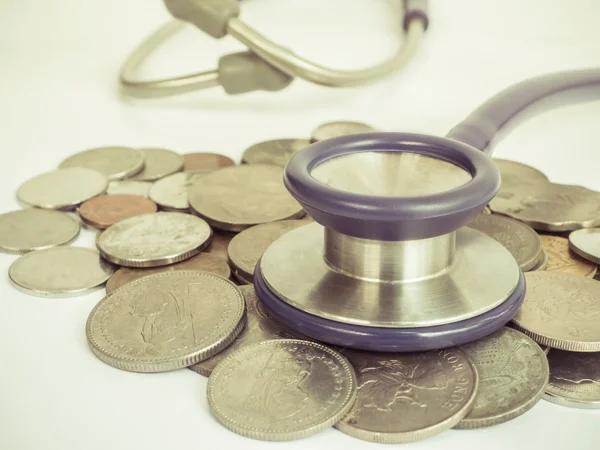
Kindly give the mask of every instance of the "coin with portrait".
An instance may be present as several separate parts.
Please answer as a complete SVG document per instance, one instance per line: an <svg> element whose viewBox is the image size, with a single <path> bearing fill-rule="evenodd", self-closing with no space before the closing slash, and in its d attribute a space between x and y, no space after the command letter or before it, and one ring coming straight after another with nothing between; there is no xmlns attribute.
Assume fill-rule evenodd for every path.
<svg viewBox="0 0 600 450"><path fill-rule="evenodd" d="M187 367L215 354L228 345L237 335L243 327L245 306L242 294L231 281L210 273L195 271L173 271L154 274L131 282L102 299L91 311L86 326L86 334L91 351L102 361L119 369L137 372L161 372Z"/></svg>
<svg viewBox="0 0 600 450"><path fill-rule="evenodd" d="M346 359L336 351L317 343L293 339L276 339L253 344L234 351L216 366L208 379L207 394L209 407L215 418L224 426L235 433L255 439L270 441L281 441L299 439L313 435L334 425L348 412L356 398L356 379L353 369Z"/></svg>

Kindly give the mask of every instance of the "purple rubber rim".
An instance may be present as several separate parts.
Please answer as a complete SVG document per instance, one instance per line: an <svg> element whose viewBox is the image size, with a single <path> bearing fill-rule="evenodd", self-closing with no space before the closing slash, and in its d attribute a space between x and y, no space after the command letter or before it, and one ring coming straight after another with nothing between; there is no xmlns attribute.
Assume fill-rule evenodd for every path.
<svg viewBox="0 0 600 450"><path fill-rule="evenodd" d="M259 262L256 266L254 274L254 284L257 295L275 318L293 330L322 342L343 347L372 351L393 352L405 352L424 351L452 347L480 339L499 329L511 321L520 308L525 296L525 276L520 272L519 280L513 292L508 299L494 309L475 317L450 324L429 327L413 328L386 328L352 325L325 319L302 311L281 300L267 285L263 277Z"/></svg>
<svg viewBox="0 0 600 450"><path fill-rule="evenodd" d="M295 154L286 165L284 176L285 186L316 222L344 234L360 238L382 240L413 240L434 237L454 231L470 222L498 192L500 185L500 173L491 158L471 146L455 140L418 134L377 132L338 137L317 142ZM472 180L464 185L441 193L416 197L384 197L357 194L333 188L322 183L311 176L312 169L319 164L333 158L349 154L368 151L387 152L407 152L423 154L455 164L471 174Z"/></svg>

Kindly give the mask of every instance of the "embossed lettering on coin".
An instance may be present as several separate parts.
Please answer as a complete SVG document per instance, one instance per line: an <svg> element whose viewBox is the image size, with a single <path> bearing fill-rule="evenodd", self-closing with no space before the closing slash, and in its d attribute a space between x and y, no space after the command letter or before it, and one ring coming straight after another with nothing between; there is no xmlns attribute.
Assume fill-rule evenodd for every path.
<svg viewBox="0 0 600 450"><path fill-rule="evenodd" d="M569 249L569 242L567 238L549 235L542 235L540 236L544 250L548 256L548 261L544 269L546 271L552 271L571 273L592 278L595 274L597 270L597 266L585 260L577 255Z"/></svg>
<svg viewBox="0 0 600 450"><path fill-rule="evenodd" d="M66 159L60 164L59 168L76 167L82 167L92 169L104 175L110 180L114 180L121 179L136 174L143 168L145 159L144 155L140 150L126 147L99 147L74 154Z"/></svg>
<svg viewBox="0 0 600 450"><path fill-rule="evenodd" d="M312 435L331 426L343 417L354 402L356 394L356 380L352 368L346 359L336 352L322 345L308 341L284 339L267 341L250 345L233 352L218 365L209 377L207 391L209 406L218 421L233 432L252 438L266 440L292 440Z"/></svg>
<svg viewBox="0 0 600 450"><path fill-rule="evenodd" d="M305 213L301 206L289 193L283 183L283 169L277 166L256 164L235 166L217 170L199 178L188 188L188 199L192 209L216 228L228 231L239 231L258 224L302 217Z"/></svg>
<svg viewBox="0 0 600 450"><path fill-rule="evenodd" d="M345 349L341 352L348 358L356 371L358 383L358 393L356 402L350 412L335 427L345 433L360 439L376 442L391 443L411 442L433 436L456 425L469 411L474 401L478 383L476 371L466 355L458 349L446 349L437 351L418 353L374 353Z"/></svg>
<svg viewBox="0 0 600 450"><path fill-rule="evenodd" d="M548 355L550 367L550 382L546 391L545 399L565 406L580 408L600 408L600 352L587 353L562 351L553 348Z"/></svg>
<svg viewBox="0 0 600 450"><path fill-rule="evenodd" d="M595 280L576 275L558 272L537 271L525 273L527 288L524 303L513 320L515 327L534 339L539 344L570 351L591 352L600 351L600 284Z"/></svg>
<svg viewBox="0 0 600 450"><path fill-rule="evenodd" d="M226 260L213 255L202 252L190 258L178 263L152 268L137 268L123 267L116 271L109 279L106 284L106 292L108 294L128 283L139 278L156 273L180 270L190 271L195 270L210 272L225 278L230 278L230 270Z"/></svg>
<svg viewBox="0 0 600 450"><path fill-rule="evenodd" d="M549 183L542 183L538 184L522 184L517 189L513 187L502 189L489 204L493 212L506 215L526 223L536 230L545 231L567 231L600 226L600 193L578 186Z"/></svg>
<svg viewBox="0 0 600 450"><path fill-rule="evenodd" d="M80 229L79 222L66 213L57 211L30 208L6 213L0 215L0 251L21 254L31 251L44 249L68 243L78 236Z"/></svg>
<svg viewBox="0 0 600 450"><path fill-rule="evenodd" d="M297 152L310 145L310 141L303 139L276 139L257 143L245 150L242 156L242 162L248 164L269 164L284 167L292 156Z"/></svg>
<svg viewBox="0 0 600 450"><path fill-rule="evenodd" d="M269 311L263 305L257 296L253 286L240 286L240 290L244 296L246 304L246 324L235 340L221 352L213 356L190 367L191 369L204 376L209 376L214 369L223 359L239 349L252 344L273 339L297 338L306 340L308 339L288 329L273 318Z"/></svg>
<svg viewBox="0 0 600 450"><path fill-rule="evenodd" d="M236 277L250 284L253 282L253 275L255 266L267 248L276 240L287 232L300 226L305 225L310 222L303 220L286 220L263 224L252 227L241 232L232 239L228 247L228 251L229 259Z"/></svg>
<svg viewBox="0 0 600 450"><path fill-rule="evenodd" d="M479 377L479 384L473 408L469 413L455 428L469 429L491 426L505 422L523 414L532 408L541 398L548 382L549 370L544 350L530 338L520 332L510 328L504 327L487 337L460 347L469 357L476 367Z"/></svg>
<svg viewBox="0 0 600 450"><path fill-rule="evenodd" d="M206 272L190 271L174 271L155 274L131 282L102 299L91 312L86 327L88 342L95 355L104 362L120 369L141 372L161 372L189 366L218 352L232 341L242 328L245 308L242 295L233 283L221 277Z"/></svg>
<svg viewBox="0 0 600 450"><path fill-rule="evenodd" d="M503 216L487 214L479 214L468 226L484 233L493 238L507 248L515 258L523 271L527 271L531 269L539 262L542 250L542 243L537 233L529 226L521 222Z"/></svg>
<svg viewBox="0 0 600 450"><path fill-rule="evenodd" d="M207 246L211 239L212 231L205 221L197 217L187 214L172 212L160 212L132 217L119 222L106 229L97 239L97 246L103 256L114 263L131 267L146 267L159 266L181 261L198 253Z"/></svg>

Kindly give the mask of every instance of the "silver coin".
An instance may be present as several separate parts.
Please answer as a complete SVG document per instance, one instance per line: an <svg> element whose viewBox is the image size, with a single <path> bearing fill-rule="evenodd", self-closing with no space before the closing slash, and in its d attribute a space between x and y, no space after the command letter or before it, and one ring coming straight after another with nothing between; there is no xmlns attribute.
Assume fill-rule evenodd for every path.
<svg viewBox="0 0 600 450"><path fill-rule="evenodd" d="M453 427L469 412L474 402L478 385L478 376L475 368L465 353L458 349L454 348L429 352L417 353L389 353L367 352L344 349L342 353L348 358L355 370L358 382L358 393L356 401L349 413L335 427L348 435L367 441L385 443L403 443L426 439Z"/></svg>
<svg viewBox="0 0 600 450"><path fill-rule="evenodd" d="M600 284L595 280L582 276L559 272L537 271L525 273L527 288L523 304L513 319L512 326L535 340L538 344L564 350L580 352L595 352L600 351Z"/></svg>
<svg viewBox="0 0 600 450"><path fill-rule="evenodd" d="M206 222L198 217L187 214L174 212L161 212L132 217L121 221L111 226L102 233L97 240L98 249L104 258L119 265L131 267L153 267L165 265L185 260L197 254L209 245L212 235L212 230Z"/></svg>
<svg viewBox="0 0 600 450"><path fill-rule="evenodd" d="M268 441L292 440L307 437L332 426L342 418L352 406L356 397L356 379L353 369L345 358L333 350L320 344L302 340L282 339L257 343L237 350L223 360L210 375L207 388L208 403L213 414L220 423L233 432L247 437Z"/></svg>
<svg viewBox="0 0 600 450"><path fill-rule="evenodd" d="M171 150L155 148L144 148L139 150L141 150L145 157L145 161L144 168L139 172L131 177L129 178L142 181L154 181L182 170L184 162L183 156Z"/></svg>
<svg viewBox="0 0 600 450"><path fill-rule="evenodd" d="M18 200L26 205L46 209L57 209L64 210L73 209L78 205L91 198L104 193L107 189L108 181L105 176L91 169L75 168L69 168L59 169L36 176L22 184L17 193Z"/></svg>
<svg viewBox="0 0 600 450"><path fill-rule="evenodd" d="M311 142L315 142L337 137L356 134L376 132L377 130L368 124L351 121L337 121L335 122L331 122L325 123L316 128L312 133Z"/></svg>
<svg viewBox="0 0 600 450"><path fill-rule="evenodd" d="M496 158L492 158L501 174L501 178L502 188L517 187L526 184L545 183L549 182L548 177L542 172L535 168L525 164L510 160Z"/></svg>
<svg viewBox="0 0 600 450"><path fill-rule="evenodd" d="M28 294L43 297L72 297L82 295L101 287L114 271L114 267L102 259L96 250L87 248L67 246L61 246L27 253L16 260L9 268L9 278L14 287Z"/></svg>
<svg viewBox="0 0 600 450"><path fill-rule="evenodd" d="M283 184L283 168L271 165L256 165L234 166L220 169L197 178L188 190L188 199L192 210L207 221L213 227L227 231L241 231L254 225L281 220L298 218L304 216L305 212L297 201L292 197Z"/></svg>
<svg viewBox="0 0 600 450"><path fill-rule="evenodd" d="M152 182L133 180L121 180L117 181L110 181L106 193L112 195L118 194L135 195L147 198L149 194L150 189L153 183Z"/></svg>
<svg viewBox="0 0 600 450"><path fill-rule="evenodd" d="M180 172L168 176L157 181L153 184L149 192L149 198L160 206L163 210L180 211L185 211L189 210L189 206L187 194L188 187L199 177L203 176L208 172Z"/></svg>
<svg viewBox="0 0 600 450"><path fill-rule="evenodd" d="M264 306L258 297L253 286L241 286L240 289L244 297L246 306L246 322L244 327L233 342L223 350L215 355L192 366L189 368L202 375L208 377L219 363L225 358L237 350L259 342L275 339L287 339L294 338L306 340L308 339L298 333L288 329L273 318L271 314Z"/></svg>
<svg viewBox="0 0 600 450"><path fill-rule="evenodd" d="M557 232L564 231L570 231L581 228L588 228L600 226L600 193L580 186L555 184L550 183L520 185L517 189L502 189L489 204L493 212L505 215L524 222L536 230Z"/></svg>
<svg viewBox="0 0 600 450"><path fill-rule="evenodd" d="M86 327L86 335L92 352L103 362L119 369L137 372L162 372L190 366L217 353L234 339L243 327L245 306L243 296L235 285L229 280L207 272L191 271L174 271L150 275L131 282L118 289L99 302L90 313Z"/></svg>
<svg viewBox="0 0 600 450"><path fill-rule="evenodd" d="M547 354L550 367L550 381L543 399L565 406L577 408L600 408L600 352L590 353L570 352L553 349Z"/></svg>
<svg viewBox="0 0 600 450"><path fill-rule="evenodd" d="M82 167L92 169L104 175L110 180L119 180L133 175L141 171L144 166L145 156L140 150L126 147L102 147L86 150L73 155L63 160L59 166L60 168L77 167Z"/></svg>
<svg viewBox="0 0 600 450"><path fill-rule="evenodd" d="M310 223L306 220L285 220L255 226L247 229L234 236L230 242L227 250L229 260L234 276L242 282L248 284L252 284L254 271L256 265L268 247L276 240L288 232L298 227Z"/></svg>
<svg viewBox="0 0 600 450"><path fill-rule="evenodd" d="M489 214L479 214L468 226L482 232L491 237L500 243L510 251L523 271L531 270L540 260L542 253L542 242L538 234L529 226L513 219L497 215Z"/></svg>
<svg viewBox="0 0 600 450"><path fill-rule="evenodd" d="M284 167L292 156L297 152L310 145L310 141L305 139L276 139L262 142L253 145L244 151L242 155L242 163L249 164L269 164Z"/></svg>
<svg viewBox="0 0 600 450"><path fill-rule="evenodd" d="M596 264L600 264L600 228L591 228L587 229L582 229L574 231L569 234L569 248L580 256Z"/></svg>
<svg viewBox="0 0 600 450"><path fill-rule="evenodd" d="M460 429L470 429L492 426L509 421L529 411L541 398L547 386L549 375L548 363L544 350L534 341L522 333L513 329L505 327L484 338L460 347L475 365L479 378L479 384L473 408L455 428Z"/></svg>
<svg viewBox="0 0 600 450"><path fill-rule="evenodd" d="M22 210L14 211L0 215L0 250L9 253L23 254L35 250L40 250L68 243L75 239L80 233L80 223L68 213L57 211L30 208Z"/></svg>

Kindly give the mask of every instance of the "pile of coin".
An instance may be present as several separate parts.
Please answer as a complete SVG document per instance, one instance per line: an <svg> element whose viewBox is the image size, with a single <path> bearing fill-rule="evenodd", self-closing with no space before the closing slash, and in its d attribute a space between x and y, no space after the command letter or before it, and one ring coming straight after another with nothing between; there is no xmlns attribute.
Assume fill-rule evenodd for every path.
<svg viewBox="0 0 600 450"><path fill-rule="evenodd" d="M0 250L20 255L9 268L10 282L19 290L34 295L59 298L80 295L105 286L107 295L91 310L85 327L90 350L103 362L119 369L138 372L161 372L187 367L208 378L207 401L216 419L231 431L254 439L288 440L306 437L330 427L362 440L391 443L408 442L431 437L449 429L470 429L498 425L528 412L541 398L570 407L600 408L600 283L594 278L600 259L600 215L600 194L580 187L552 184L542 172L517 162L495 159L503 177L499 195L469 226L492 237L508 249L525 273L528 288L524 304L512 323L485 338L457 348L410 354L369 352L334 347L303 336L279 323L262 304L252 285L255 266L269 245L286 233L312 221L283 185L283 167L294 153L316 141L376 129L356 122L333 122L319 126L308 139L295 138L266 141L246 149L239 165L224 155L209 153L180 154L163 148L102 147L84 151L65 159L56 169L25 182L18 190L17 199L28 208L0 215ZM69 245L82 229L96 231L96 249Z"/></svg>

